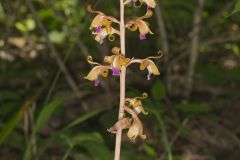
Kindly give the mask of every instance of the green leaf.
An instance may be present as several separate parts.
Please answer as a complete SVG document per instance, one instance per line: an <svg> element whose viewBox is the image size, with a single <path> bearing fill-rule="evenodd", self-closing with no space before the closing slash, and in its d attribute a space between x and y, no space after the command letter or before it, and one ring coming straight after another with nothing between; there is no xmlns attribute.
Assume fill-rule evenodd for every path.
<svg viewBox="0 0 240 160"><path fill-rule="evenodd" d="M16 28L21 32L26 33L28 31L26 26L22 23L21 22L17 22L15 25Z"/></svg>
<svg viewBox="0 0 240 160"><path fill-rule="evenodd" d="M34 30L36 26L35 22L32 18L28 18L25 22L27 30L30 31Z"/></svg>
<svg viewBox="0 0 240 160"><path fill-rule="evenodd" d="M103 143L104 141L100 133L96 132L92 132L94 133L79 133L74 136L73 137L72 139L75 144L79 144L84 142L87 141L92 141L99 142Z"/></svg>
<svg viewBox="0 0 240 160"><path fill-rule="evenodd" d="M33 129L34 134L35 133L37 132L44 127L44 126L48 121L51 116L56 109L56 108L60 106L60 105L63 101L64 100L63 97L60 97L58 98L49 104L45 106L44 107L41 111L38 117L37 118L36 123Z"/></svg>
<svg viewBox="0 0 240 160"><path fill-rule="evenodd" d="M158 124L159 127L162 133L162 139L167 153L168 159L169 160L173 160L172 150L171 145L168 138L168 133L166 128L164 119L163 119L161 114L159 112L155 111L153 112L157 120ZM156 110L154 107L153 110Z"/></svg>
<svg viewBox="0 0 240 160"><path fill-rule="evenodd" d="M240 11L240 0L238 0L236 3L233 11L230 15L234 14Z"/></svg>
<svg viewBox="0 0 240 160"><path fill-rule="evenodd" d="M31 135L28 141L27 146L24 153L23 160L29 160L31 156L31 146L34 135L41 129L42 129L49 119L58 106L63 102L63 97L59 97L49 104L45 105L43 109L41 111L37 118L36 123L34 127Z"/></svg>
<svg viewBox="0 0 240 160"><path fill-rule="evenodd" d="M66 37L66 33L62 31L62 32L57 31L53 31L49 33L49 37L51 41L55 43L60 44L64 41Z"/></svg>
<svg viewBox="0 0 240 160"><path fill-rule="evenodd" d="M34 96L32 97L28 100L21 106L19 111L6 123L4 125L1 130L0 135L0 143L2 143L5 139L13 130L17 125L23 116L23 115L28 108L31 107L33 101L35 101L36 96Z"/></svg>
<svg viewBox="0 0 240 160"><path fill-rule="evenodd" d="M176 127L180 132L181 130L181 134L182 133L189 137L193 136L190 130L184 126L182 125L183 124L169 117L166 117L166 121L169 123L170 123Z"/></svg>
<svg viewBox="0 0 240 160"><path fill-rule="evenodd" d="M47 148L50 144L62 134L69 129L87 120L96 115L104 109L96 109L98 110L91 111L79 116L79 117L74 120L69 124L65 127L50 137L51 138L45 139L44 143L39 148L38 158L39 156L40 158L40 156ZM28 156L25 150L25 157L27 157L23 160L27 160ZM29 146L30 148L30 145Z"/></svg>
<svg viewBox="0 0 240 160"><path fill-rule="evenodd" d="M104 144L96 142L83 142L85 143L80 145L85 148L90 154L94 159L95 160L108 160L113 159L113 156L109 149L104 145Z"/></svg>
<svg viewBox="0 0 240 160"><path fill-rule="evenodd" d="M0 3L0 21L3 21L5 19L6 15L6 14L4 10L1 2Z"/></svg>
<svg viewBox="0 0 240 160"><path fill-rule="evenodd" d="M154 99L160 101L164 98L166 93L165 88L165 86L159 81L157 81L152 88L151 92Z"/></svg>
<svg viewBox="0 0 240 160"><path fill-rule="evenodd" d="M176 106L177 109L185 113L206 113L210 112L211 109L210 108L208 104L202 103L189 103L187 104L181 104Z"/></svg>
<svg viewBox="0 0 240 160"><path fill-rule="evenodd" d="M104 109L95 109L94 111L88 112L84 114L79 116L78 118L73 121L68 125L64 128L64 130L75 126L84 121L94 116L103 110Z"/></svg>
<svg viewBox="0 0 240 160"><path fill-rule="evenodd" d="M148 155L152 157L157 157L157 153L155 149L149 145L147 144L143 144L143 148L144 150L147 154Z"/></svg>
<svg viewBox="0 0 240 160"><path fill-rule="evenodd" d="M20 98L16 92L5 90L1 90L0 95L0 101L7 100L18 100Z"/></svg>

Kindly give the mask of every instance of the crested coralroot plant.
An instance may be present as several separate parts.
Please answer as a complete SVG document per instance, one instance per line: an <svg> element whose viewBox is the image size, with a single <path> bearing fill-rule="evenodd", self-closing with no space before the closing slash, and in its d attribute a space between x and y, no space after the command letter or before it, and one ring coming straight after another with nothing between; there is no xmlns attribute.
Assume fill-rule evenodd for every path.
<svg viewBox="0 0 240 160"><path fill-rule="evenodd" d="M113 76L120 77L120 94L119 115L118 120L112 127L107 130L110 132L116 134L115 155L115 160L119 160L120 158L121 139L122 135L122 130L128 129L127 135L131 141L135 141L138 136L143 139L147 138L144 133L142 123L138 116L140 113L147 114L143 107L141 100L147 98L147 94L145 92L141 97L129 98L125 98L125 88L126 70L131 64L138 63L141 71L148 70L147 80L151 80L151 75L161 75L157 67L153 61L153 59L161 58L163 52L158 52L158 55L145 58L146 59L126 58L125 45L125 30L127 29L131 31L139 31L139 39L144 41L147 37L147 34L153 34L149 27L149 24L145 20L153 15L152 8L156 7L156 2L153 0L120 0L120 20L111 16L109 16L104 13L100 11L96 11L90 6L86 9L91 13L96 14L89 28L92 32L95 37L95 40L101 44L103 43L106 37L111 41L115 40L116 35L120 37L120 47L112 47L112 55L109 56L105 56L104 60L105 64L104 65L93 61L93 59L90 55L87 59L88 63L95 65L93 68L85 78L94 82L95 87L100 84L100 78L108 76L109 70L111 71ZM125 23L124 14L124 10L126 5L131 5L132 3L134 7L139 8L144 4L146 5L146 14L138 18ZM111 24L115 24L114 26L119 25L119 28L114 28L113 25Z"/></svg>

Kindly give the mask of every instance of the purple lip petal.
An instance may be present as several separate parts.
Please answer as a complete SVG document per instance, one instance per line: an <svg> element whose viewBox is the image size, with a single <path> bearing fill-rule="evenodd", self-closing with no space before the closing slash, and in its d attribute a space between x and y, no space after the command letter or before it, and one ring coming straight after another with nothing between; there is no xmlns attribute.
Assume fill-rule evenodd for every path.
<svg viewBox="0 0 240 160"><path fill-rule="evenodd" d="M101 30L101 26L99 26L95 28L95 32L98 33L100 33L102 29Z"/></svg>
<svg viewBox="0 0 240 160"><path fill-rule="evenodd" d="M96 87L99 86L100 81L98 80L100 79L96 79L94 82L94 86Z"/></svg>
<svg viewBox="0 0 240 160"><path fill-rule="evenodd" d="M120 74L120 70L118 68L114 67L112 69L112 75L115 76L119 76Z"/></svg>
<svg viewBox="0 0 240 160"><path fill-rule="evenodd" d="M146 34L140 34L139 38L141 39L139 40L145 40L146 38Z"/></svg>

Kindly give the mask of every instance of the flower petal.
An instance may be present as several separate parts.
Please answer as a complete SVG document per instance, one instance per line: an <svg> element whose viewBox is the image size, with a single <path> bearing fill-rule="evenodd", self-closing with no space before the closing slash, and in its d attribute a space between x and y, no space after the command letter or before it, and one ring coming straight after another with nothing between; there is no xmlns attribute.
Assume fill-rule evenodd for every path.
<svg viewBox="0 0 240 160"><path fill-rule="evenodd" d="M133 123L131 127L129 129L127 135L128 136L130 140L134 142L137 137L139 136L143 139L146 139L146 135L144 134L143 133L143 129L141 121L137 118L139 117L135 117L134 119L133 117Z"/></svg>
<svg viewBox="0 0 240 160"><path fill-rule="evenodd" d="M155 75L160 75L160 73L157 67L153 61L151 60L148 61L150 62L147 68L149 72L150 72Z"/></svg>
<svg viewBox="0 0 240 160"><path fill-rule="evenodd" d="M112 63L115 56L116 55L111 55L113 56L105 56L104 58L104 62L111 64Z"/></svg>
<svg viewBox="0 0 240 160"><path fill-rule="evenodd" d="M152 10L148 9L147 10L146 14L138 18L138 20L147 19L145 18L150 18L153 14Z"/></svg>
<svg viewBox="0 0 240 160"><path fill-rule="evenodd" d="M141 0L147 4L147 6L148 6L152 8L155 8L156 4L155 0Z"/></svg>
<svg viewBox="0 0 240 160"><path fill-rule="evenodd" d="M150 62L149 63L148 59L143 60L140 64L140 70L145 70L148 66Z"/></svg>
<svg viewBox="0 0 240 160"><path fill-rule="evenodd" d="M142 35L146 35L148 33L153 34L149 28L148 23L142 20L138 20L139 26L139 31Z"/></svg>
<svg viewBox="0 0 240 160"><path fill-rule="evenodd" d="M125 118L121 119L112 126L111 128L107 129L107 131L111 133L115 133L119 130L122 130L130 127L132 123L132 119L130 118Z"/></svg>
<svg viewBox="0 0 240 160"><path fill-rule="evenodd" d="M139 24L135 21L131 21L126 24L126 28L130 30L131 31L135 31L139 28Z"/></svg>
<svg viewBox="0 0 240 160"><path fill-rule="evenodd" d="M104 77L107 77L108 73L108 71L109 67L105 66L95 66L88 74L86 77L83 78L90 80L91 81L96 81L94 80L98 79L99 74L100 75Z"/></svg>
<svg viewBox="0 0 240 160"><path fill-rule="evenodd" d="M90 29L90 30L99 26L102 26L102 24L101 24L104 18L104 16L102 15L99 15L95 16L95 17L92 22L89 29Z"/></svg>

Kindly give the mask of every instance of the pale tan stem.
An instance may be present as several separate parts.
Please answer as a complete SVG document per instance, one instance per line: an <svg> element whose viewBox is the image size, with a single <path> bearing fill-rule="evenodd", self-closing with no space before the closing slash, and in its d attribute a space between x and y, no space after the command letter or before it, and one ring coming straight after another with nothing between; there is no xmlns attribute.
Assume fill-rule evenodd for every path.
<svg viewBox="0 0 240 160"><path fill-rule="evenodd" d="M121 70L120 81L120 96L119 113L119 117L117 118L121 119L122 118L124 114L124 110L123 105L124 107L125 93L125 85L126 67L122 66ZM120 0L120 46L122 54L125 55L125 30L124 13L124 0ZM116 134L115 152L114 160L120 160L121 143L122 131L123 130L118 130Z"/></svg>

